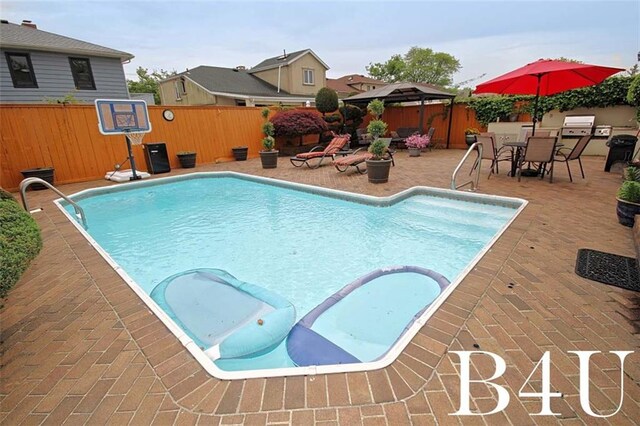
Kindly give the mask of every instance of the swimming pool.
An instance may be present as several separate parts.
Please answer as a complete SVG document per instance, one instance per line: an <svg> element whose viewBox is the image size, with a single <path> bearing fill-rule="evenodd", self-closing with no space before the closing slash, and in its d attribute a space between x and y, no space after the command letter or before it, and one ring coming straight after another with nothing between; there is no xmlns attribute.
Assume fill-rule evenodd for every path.
<svg viewBox="0 0 640 426"><path fill-rule="evenodd" d="M523 200L417 187L386 198L378 198L228 172L218 173L198 173L84 191L71 197L84 209L89 226L85 231L60 199L58 204L108 261L212 375L222 378L247 378L335 371L357 371L381 367L390 363L465 275L527 203ZM418 317L386 340L392 345L378 357L355 364L297 367L287 352L285 341L249 357L212 360L194 341L188 330L183 330L148 295L168 277L197 268L215 268L223 270L239 280L259 286L291 302L295 309L297 321L347 285L379 268L391 268L400 265L411 265L435 271L452 283L443 289L426 288L417 290L427 302L424 306L413 306L411 312L394 311L409 318ZM327 320L318 319L317 324L327 334ZM357 291L349 300L366 300ZM372 286L370 292L385 295Z"/></svg>

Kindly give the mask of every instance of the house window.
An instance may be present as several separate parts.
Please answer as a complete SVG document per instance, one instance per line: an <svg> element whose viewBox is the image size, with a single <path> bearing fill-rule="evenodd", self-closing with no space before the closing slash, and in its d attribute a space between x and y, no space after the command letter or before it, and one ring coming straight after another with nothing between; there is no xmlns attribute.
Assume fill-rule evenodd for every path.
<svg viewBox="0 0 640 426"><path fill-rule="evenodd" d="M76 89L81 90L96 90L95 84L89 59L87 58L78 58L70 57L69 59L71 70L73 76Z"/></svg>
<svg viewBox="0 0 640 426"><path fill-rule="evenodd" d="M303 69L303 84L308 85L313 85L315 84L314 77L314 70L312 69Z"/></svg>
<svg viewBox="0 0 640 426"><path fill-rule="evenodd" d="M176 96L176 100L182 100L182 95L186 95L186 88L184 79L179 79L175 81L175 86L174 84Z"/></svg>
<svg viewBox="0 0 640 426"><path fill-rule="evenodd" d="M6 57L14 88L36 88L38 87L35 75L29 54L25 53L14 53L6 52Z"/></svg>

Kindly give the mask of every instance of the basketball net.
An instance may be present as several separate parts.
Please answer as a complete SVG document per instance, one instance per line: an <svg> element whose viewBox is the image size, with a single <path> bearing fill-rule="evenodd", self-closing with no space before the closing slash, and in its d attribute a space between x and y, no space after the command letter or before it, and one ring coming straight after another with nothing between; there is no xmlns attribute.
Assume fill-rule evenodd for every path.
<svg viewBox="0 0 640 426"><path fill-rule="evenodd" d="M130 141L132 145L141 145L145 134L144 132L135 132L125 131L126 136Z"/></svg>

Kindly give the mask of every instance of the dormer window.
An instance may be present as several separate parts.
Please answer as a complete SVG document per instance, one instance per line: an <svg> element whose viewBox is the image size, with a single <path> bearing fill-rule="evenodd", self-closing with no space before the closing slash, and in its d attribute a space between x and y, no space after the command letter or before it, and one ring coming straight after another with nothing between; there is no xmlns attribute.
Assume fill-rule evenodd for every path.
<svg viewBox="0 0 640 426"><path fill-rule="evenodd" d="M314 71L313 69L303 69L303 84L306 85L313 85L315 84Z"/></svg>

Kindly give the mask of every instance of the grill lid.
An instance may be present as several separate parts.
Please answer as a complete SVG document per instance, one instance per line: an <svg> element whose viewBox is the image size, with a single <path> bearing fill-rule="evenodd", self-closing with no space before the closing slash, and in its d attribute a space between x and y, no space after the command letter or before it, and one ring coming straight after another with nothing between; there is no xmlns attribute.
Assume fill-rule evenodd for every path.
<svg viewBox="0 0 640 426"><path fill-rule="evenodd" d="M595 121L595 115L576 115L572 116L566 116L564 120L563 127L566 128L593 128Z"/></svg>

